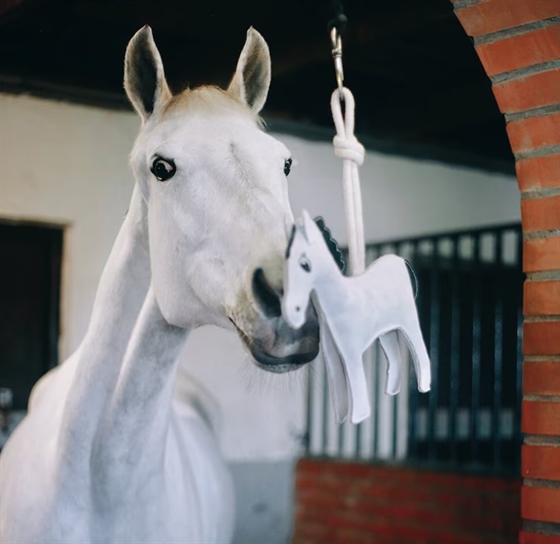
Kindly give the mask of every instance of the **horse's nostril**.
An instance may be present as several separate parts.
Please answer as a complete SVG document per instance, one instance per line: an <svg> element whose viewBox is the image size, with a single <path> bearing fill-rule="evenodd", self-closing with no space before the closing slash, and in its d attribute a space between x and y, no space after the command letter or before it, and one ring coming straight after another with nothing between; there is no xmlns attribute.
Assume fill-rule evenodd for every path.
<svg viewBox="0 0 560 544"><path fill-rule="evenodd" d="M262 268L257 268L254 273L252 285L254 294L259 305L267 317L281 317L281 309L280 296L268 282Z"/></svg>

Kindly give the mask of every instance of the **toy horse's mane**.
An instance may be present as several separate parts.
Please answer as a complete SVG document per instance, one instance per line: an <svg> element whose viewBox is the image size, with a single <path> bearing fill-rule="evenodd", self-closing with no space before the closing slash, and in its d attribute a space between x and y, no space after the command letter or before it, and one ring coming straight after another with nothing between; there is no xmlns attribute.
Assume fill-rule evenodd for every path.
<svg viewBox="0 0 560 544"><path fill-rule="evenodd" d="M342 254L336 241L332 236L331 230L326 227L323 218L319 216L313 220L322 234L326 244L338 267L343 273L346 265ZM297 227L294 223L290 236L286 252L286 259L288 259L290 255L290 251L295 235Z"/></svg>

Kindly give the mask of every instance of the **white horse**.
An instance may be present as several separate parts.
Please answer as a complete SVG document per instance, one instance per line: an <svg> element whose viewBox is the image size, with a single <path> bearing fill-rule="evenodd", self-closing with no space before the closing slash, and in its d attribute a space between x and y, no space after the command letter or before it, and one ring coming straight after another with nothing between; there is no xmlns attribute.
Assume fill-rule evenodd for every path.
<svg viewBox="0 0 560 544"><path fill-rule="evenodd" d="M284 373L316 358L319 347L317 318L311 315L302 329L296 332L282 320L279 297L286 243L285 221L292 221L286 178L292 160L286 147L262 131L258 114L266 100L270 79L270 56L265 40L251 28L228 91L207 86L172 96L165 79L162 62L148 26L143 28L130 40L125 59L125 90L143 122L130 159L136 180L130 207L100 281L90 324L82 344L69 360L43 378L33 390L28 414L6 445L1 457L0 534L3 543L226 543L231 541L234 517L231 483L213 434L191 402L176 385L178 357L190 329L208 323L237 331L260 368Z"/></svg>
<svg viewBox="0 0 560 544"><path fill-rule="evenodd" d="M420 328L411 284L405 260L395 255L387 255L376 260L361 276L347 277L342 275L326 243L324 234L304 210L302 224L293 227L286 254L284 289L282 309L285 320L297 329L303 325L311 297L320 317L321 347L325 361L333 405L337 422L343 422L350 410L352 423L358 423L369 416L370 409L362 358L363 352L378 338L388 360L387 394L395 394L400 390L399 367L401 357L397 331L402 334L411 352L417 376L419 392L427 392L430 388L431 375L429 359Z"/></svg>

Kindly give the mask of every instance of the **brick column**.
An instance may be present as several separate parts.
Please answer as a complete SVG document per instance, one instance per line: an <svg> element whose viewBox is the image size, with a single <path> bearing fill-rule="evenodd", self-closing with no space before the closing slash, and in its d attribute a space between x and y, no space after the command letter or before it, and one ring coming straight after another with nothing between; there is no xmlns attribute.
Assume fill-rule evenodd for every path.
<svg viewBox="0 0 560 544"><path fill-rule="evenodd" d="M522 544L560 544L560 0L452 0L456 14L468 35L473 37L477 53L492 83L497 102L506 119L509 138L516 160L517 175L521 194L521 209L524 238L523 263L527 279L524 287L523 386L522 431L525 435L522 451L522 471L521 514L524 524L518 541Z"/></svg>

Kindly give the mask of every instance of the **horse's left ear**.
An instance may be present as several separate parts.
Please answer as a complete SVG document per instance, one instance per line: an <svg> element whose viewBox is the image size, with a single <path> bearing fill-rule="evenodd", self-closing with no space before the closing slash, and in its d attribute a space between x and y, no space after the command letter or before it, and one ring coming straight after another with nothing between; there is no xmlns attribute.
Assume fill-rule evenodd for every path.
<svg viewBox="0 0 560 544"><path fill-rule="evenodd" d="M228 93L237 99L245 103L257 113L262 109L266 101L271 79L271 63L269 49L267 44L261 34L252 27L248 29L246 41L238 61L236 71L228 88Z"/></svg>
<svg viewBox="0 0 560 544"><path fill-rule="evenodd" d="M151 29L147 24L135 34L128 44L125 56L124 85L125 90L132 104L144 121L151 115L159 104L171 96L165 77L162 60L154 41Z"/></svg>

